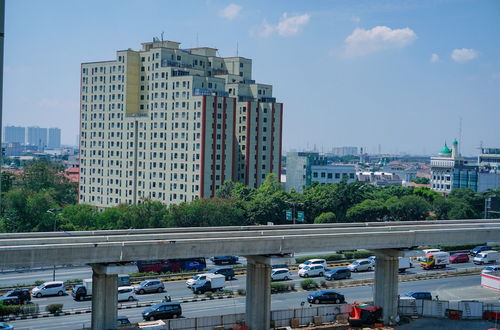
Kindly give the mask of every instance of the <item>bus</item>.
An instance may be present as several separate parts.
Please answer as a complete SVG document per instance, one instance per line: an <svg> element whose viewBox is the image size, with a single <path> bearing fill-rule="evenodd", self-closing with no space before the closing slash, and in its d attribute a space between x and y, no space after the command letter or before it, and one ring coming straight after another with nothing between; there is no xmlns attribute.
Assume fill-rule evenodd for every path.
<svg viewBox="0 0 500 330"><path fill-rule="evenodd" d="M206 262L205 258L186 258L182 259L177 259L152 260L146 261L138 261L136 262L139 272L155 272L159 273L174 272L172 273L193 270L201 271L206 269Z"/></svg>

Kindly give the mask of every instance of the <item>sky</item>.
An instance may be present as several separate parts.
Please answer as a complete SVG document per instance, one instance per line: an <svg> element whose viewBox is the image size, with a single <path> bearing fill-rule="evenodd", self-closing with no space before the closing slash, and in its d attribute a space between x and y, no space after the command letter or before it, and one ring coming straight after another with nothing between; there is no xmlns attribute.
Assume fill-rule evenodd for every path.
<svg viewBox="0 0 500 330"><path fill-rule="evenodd" d="M461 139L461 150L464 155L477 155L479 146L500 147L500 0L476 0L339 1L329 0L303 1L279 0L229 1L107 0L6 0L3 125L61 127L63 143L75 146L79 130L80 63L116 59L116 50L140 49L140 45L164 34L164 39L181 42L181 48L201 46L215 47L223 58L238 55L253 59L253 78L261 83L272 84L274 96L284 104L283 151L308 150L327 151L340 146L360 146L368 152L423 154L436 154L447 140L449 145L455 138Z"/></svg>

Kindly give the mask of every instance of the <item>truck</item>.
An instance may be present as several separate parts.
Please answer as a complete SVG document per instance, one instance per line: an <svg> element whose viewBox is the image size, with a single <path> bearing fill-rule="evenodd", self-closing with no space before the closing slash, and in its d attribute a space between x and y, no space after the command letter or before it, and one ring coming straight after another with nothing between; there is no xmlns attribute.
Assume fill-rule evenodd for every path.
<svg viewBox="0 0 500 330"><path fill-rule="evenodd" d="M399 257L399 264L398 269L399 273L405 273L407 269L411 268L412 266L410 259L406 257Z"/></svg>
<svg viewBox="0 0 500 330"><path fill-rule="evenodd" d="M74 286L71 294L74 300L79 301L91 299L92 295L92 279L91 278L87 279L84 279L82 284ZM117 279L118 287L123 286L130 286L130 279L129 275L124 275L120 274Z"/></svg>
<svg viewBox="0 0 500 330"><path fill-rule="evenodd" d="M205 273L207 274L203 274L204 279L201 279L192 284L191 288L194 294L204 293L208 291L212 291L212 292L221 290L224 288L225 280L225 275Z"/></svg>
<svg viewBox="0 0 500 330"><path fill-rule="evenodd" d="M433 252L425 254L425 255L420 261L420 266L424 269L426 270L438 268L445 268L450 262L450 254L447 252L438 251L440 252Z"/></svg>
<svg viewBox="0 0 500 330"><path fill-rule="evenodd" d="M489 251L484 251L477 253L473 259L473 263L481 265L481 264L496 263L496 261L500 259L500 252L493 250L487 250Z"/></svg>

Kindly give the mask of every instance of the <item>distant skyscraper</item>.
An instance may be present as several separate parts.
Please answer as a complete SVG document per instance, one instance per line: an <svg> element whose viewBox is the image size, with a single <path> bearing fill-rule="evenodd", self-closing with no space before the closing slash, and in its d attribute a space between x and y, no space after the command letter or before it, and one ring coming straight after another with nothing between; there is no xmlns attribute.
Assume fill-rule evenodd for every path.
<svg viewBox="0 0 500 330"><path fill-rule="evenodd" d="M336 147L332 148L332 154L336 156L359 155L358 154L358 147L349 146L346 146L342 147Z"/></svg>
<svg viewBox="0 0 500 330"><path fill-rule="evenodd" d="M58 128L49 128L48 131L48 145L47 143L48 148L60 148L61 144L61 130Z"/></svg>
<svg viewBox="0 0 500 330"><path fill-rule="evenodd" d="M9 126L5 126L4 129L4 135L3 142L6 143L14 143L25 144L25 137L26 133L25 127Z"/></svg>
<svg viewBox="0 0 500 330"><path fill-rule="evenodd" d="M46 148L47 144L47 128L41 128L37 126L32 126L34 127L28 127L27 130L27 143L30 145L36 146L40 149Z"/></svg>

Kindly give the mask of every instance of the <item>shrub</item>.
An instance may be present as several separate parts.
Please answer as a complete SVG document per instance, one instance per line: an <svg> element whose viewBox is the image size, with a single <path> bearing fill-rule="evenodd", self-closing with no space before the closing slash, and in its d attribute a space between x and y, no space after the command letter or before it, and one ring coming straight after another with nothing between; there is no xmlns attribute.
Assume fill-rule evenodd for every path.
<svg viewBox="0 0 500 330"><path fill-rule="evenodd" d="M160 274L156 272L137 272L139 273L134 273L130 274L130 277L138 277L153 276L157 276Z"/></svg>
<svg viewBox="0 0 500 330"><path fill-rule="evenodd" d="M241 296L245 296L246 294L246 290L241 288L237 289L237 294Z"/></svg>
<svg viewBox="0 0 500 330"><path fill-rule="evenodd" d="M0 316L7 316L12 314L17 315L21 312L21 306L19 305L0 305Z"/></svg>
<svg viewBox="0 0 500 330"><path fill-rule="evenodd" d="M318 288L318 284L312 279L305 279L300 282L302 289L307 290L314 289Z"/></svg>
<svg viewBox="0 0 500 330"><path fill-rule="evenodd" d="M485 244L462 244L460 245L444 245L440 246L440 249L443 251L451 251L464 250L468 250L472 249L477 246L483 245L487 245Z"/></svg>
<svg viewBox="0 0 500 330"><path fill-rule="evenodd" d="M40 280L36 280L34 283L35 286L38 286L44 283L45 281Z"/></svg>
<svg viewBox="0 0 500 330"><path fill-rule="evenodd" d="M275 293L284 292L288 291L288 285L285 283L271 283L271 293Z"/></svg>
<svg viewBox="0 0 500 330"><path fill-rule="evenodd" d="M207 298L211 298L213 296L213 292L209 291L207 291L206 293L205 291L205 295Z"/></svg>
<svg viewBox="0 0 500 330"><path fill-rule="evenodd" d="M366 258L373 255L373 252L369 251L355 251L353 252L346 252L344 253L345 259L361 259Z"/></svg>
<svg viewBox="0 0 500 330"><path fill-rule="evenodd" d="M228 289L224 289L223 292L224 295L232 295L234 294L233 290Z"/></svg>
<svg viewBox="0 0 500 330"><path fill-rule="evenodd" d="M62 312L63 304L50 304L46 306L45 310L50 313L53 314L59 313Z"/></svg>
<svg viewBox="0 0 500 330"><path fill-rule="evenodd" d="M328 261L335 261L344 259L342 254L331 254L329 255L323 255L313 256L297 257L296 259L296 263L302 263L307 260L312 259L324 259Z"/></svg>

